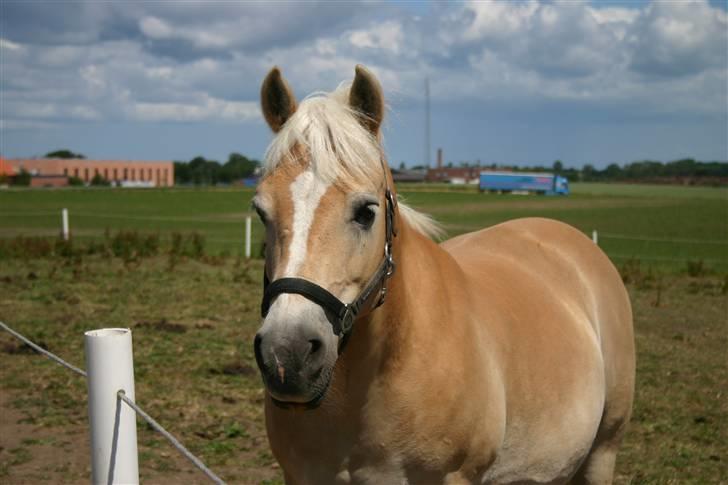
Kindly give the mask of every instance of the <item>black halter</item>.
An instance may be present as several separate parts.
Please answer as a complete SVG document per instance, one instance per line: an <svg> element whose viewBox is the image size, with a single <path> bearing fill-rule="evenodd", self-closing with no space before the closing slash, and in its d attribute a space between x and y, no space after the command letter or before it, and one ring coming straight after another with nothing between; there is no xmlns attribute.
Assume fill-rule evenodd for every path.
<svg viewBox="0 0 728 485"><path fill-rule="evenodd" d="M387 291L386 280L394 273L395 267L392 251L392 245L393 239L396 235L394 223L396 200L388 187L385 193L385 234L384 257L379 266L355 300L350 303L344 303L326 289L310 281L300 278L282 278L270 282L264 271L264 293L261 305L262 318L266 316L274 298L283 293L292 293L301 295L319 305L334 316L332 324L334 333L340 337L339 352L342 352L344 347L350 336L354 322L359 314L367 305L375 294L375 290L379 288L379 297L371 307L372 311L384 302Z"/></svg>

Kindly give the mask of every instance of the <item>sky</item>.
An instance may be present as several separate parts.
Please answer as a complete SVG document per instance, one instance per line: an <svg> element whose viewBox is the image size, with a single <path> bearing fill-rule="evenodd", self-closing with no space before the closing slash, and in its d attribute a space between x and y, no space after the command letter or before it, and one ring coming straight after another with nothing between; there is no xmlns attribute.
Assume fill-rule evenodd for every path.
<svg viewBox="0 0 728 485"><path fill-rule="evenodd" d="M524 165L551 164L558 159L568 166L621 164L644 159L668 161L690 156L701 160L728 160L728 18L725 1L689 0L655 1L570 1L354 2L64 1L2 0L0 4L0 156L29 158L62 148L100 159L187 160L199 155L224 162L232 151L261 160L272 136L260 113L258 98L261 80L274 64L280 67L299 100L315 91L329 91L353 77L355 64L364 64L381 79L388 105L383 134L390 165L420 165L427 159L425 139L425 79L429 79L431 106L431 163L439 146L447 163L473 162Z"/></svg>

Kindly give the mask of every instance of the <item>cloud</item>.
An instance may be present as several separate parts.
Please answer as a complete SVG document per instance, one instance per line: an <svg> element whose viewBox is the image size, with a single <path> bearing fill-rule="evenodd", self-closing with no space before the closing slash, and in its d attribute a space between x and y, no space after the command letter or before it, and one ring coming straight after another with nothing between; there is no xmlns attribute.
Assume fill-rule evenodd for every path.
<svg viewBox="0 0 728 485"><path fill-rule="evenodd" d="M136 102L131 105L129 113L132 118L141 121L152 121L157 122L161 121L182 122L220 120L244 121L261 117L257 102L234 102L217 99L206 96L202 96L196 103L162 103Z"/></svg>
<svg viewBox="0 0 728 485"><path fill-rule="evenodd" d="M257 107L260 81L271 66L279 64L300 99L312 91L334 89L342 80L351 80L356 63L364 63L380 77L393 111L421 109L424 77L430 78L433 102L457 119L456 109L539 114L540 109L605 113L617 121L639 116L725 116L728 20L725 11L704 1L635 3L605 6L600 2L552 1L467 1L463 3L433 3L415 12L408 4L372 3L232 2L87 2L3 2L0 6L0 116L6 127L65 121L69 123L107 122L164 123L263 124Z"/></svg>
<svg viewBox="0 0 728 485"><path fill-rule="evenodd" d="M667 77L677 77L696 74L711 68L719 68L726 69L726 51L728 44L728 17L725 12L702 1L685 1L681 2L654 2L640 14L630 33L633 47L633 55L629 67L636 72L647 75Z"/></svg>

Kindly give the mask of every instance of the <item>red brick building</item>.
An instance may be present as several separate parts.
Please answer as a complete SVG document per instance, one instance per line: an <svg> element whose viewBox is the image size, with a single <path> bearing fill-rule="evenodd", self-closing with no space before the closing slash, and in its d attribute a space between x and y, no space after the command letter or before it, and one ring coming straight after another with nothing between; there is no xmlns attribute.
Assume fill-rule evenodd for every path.
<svg viewBox="0 0 728 485"><path fill-rule="evenodd" d="M428 168L425 180L428 182L442 182L462 184L470 184L478 182L481 169L481 166L465 167L443 167L443 156L442 149L438 149L437 154L437 164L436 168Z"/></svg>
<svg viewBox="0 0 728 485"><path fill-rule="evenodd" d="M58 186L67 185L69 177L76 177L88 184L97 175L113 183L120 185L136 185L164 187L174 185L174 169L172 161L125 161L103 160L73 159L5 159L5 165L18 174L23 169L32 175L31 186Z"/></svg>

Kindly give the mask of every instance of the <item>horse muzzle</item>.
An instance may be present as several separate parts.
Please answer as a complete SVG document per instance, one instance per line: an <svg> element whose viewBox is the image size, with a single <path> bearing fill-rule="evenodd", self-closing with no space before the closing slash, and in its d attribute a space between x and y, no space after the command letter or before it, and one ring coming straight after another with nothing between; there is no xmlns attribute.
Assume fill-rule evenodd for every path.
<svg viewBox="0 0 728 485"><path fill-rule="evenodd" d="M293 326L283 326L283 332L276 329L263 329L255 336L254 347L256 361L266 388L276 404L302 404L313 407L318 405L326 393L331 377L334 362L330 362L328 345L325 337L314 330L309 329L304 325Z"/></svg>

